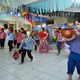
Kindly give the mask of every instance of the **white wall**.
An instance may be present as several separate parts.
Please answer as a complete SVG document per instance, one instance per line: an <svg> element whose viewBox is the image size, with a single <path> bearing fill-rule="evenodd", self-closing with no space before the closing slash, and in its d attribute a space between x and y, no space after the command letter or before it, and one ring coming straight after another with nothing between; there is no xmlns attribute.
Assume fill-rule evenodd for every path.
<svg viewBox="0 0 80 80"><path fill-rule="evenodd" d="M0 26L3 26L4 24L8 24L8 21L0 21Z"/></svg>
<svg viewBox="0 0 80 80"><path fill-rule="evenodd" d="M1 23L0 22L0 26L3 26L5 24Z"/></svg>
<svg viewBox="0 0 80 80"><path fill-rule="evenodd" d="M54 24L65 23L69 22L68 21L68 19L63 17L56 17L58 18L54 18Z"/></svg>
<svg viewBox="0 0 80 80"><path fill-rule="evenodd" d="M6 21L8 25L9 20L11 22L17 22L17 30L18 28L18 22L20 21L21 22L25 22L25 24L27 24L31 25L32 28L31 22L30 24L27 20L22 19L24 18L12 16L11 17L7 17L3 19L0 19L0 23L1 25L5 24ZM22 26L23 28L25 27L23 26Z"/></svg>

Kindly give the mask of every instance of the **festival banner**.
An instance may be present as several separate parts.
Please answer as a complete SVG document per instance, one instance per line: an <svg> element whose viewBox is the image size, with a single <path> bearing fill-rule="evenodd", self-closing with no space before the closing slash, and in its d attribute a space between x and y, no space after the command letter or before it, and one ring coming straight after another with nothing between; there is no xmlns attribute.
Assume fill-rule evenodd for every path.
<svg viewBox="0 0 80 80"><path fill-rule="evenodd" d="M1 4L3 5L0 4L0 12L10 12L10 5L5 5Z"/></svg>
<svg viewBox="0 0 80 80"><path fill-rule="evenodd" d="M42 17L35 16L31 14L28 13L28 16L31 20L39 22L47 22L47 19Z"/></svg>

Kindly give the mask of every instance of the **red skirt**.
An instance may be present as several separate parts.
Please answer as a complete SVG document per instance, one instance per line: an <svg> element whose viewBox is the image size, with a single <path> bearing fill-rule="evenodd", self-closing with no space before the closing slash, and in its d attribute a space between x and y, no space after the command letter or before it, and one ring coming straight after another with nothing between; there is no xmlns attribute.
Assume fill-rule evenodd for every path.
<svg viewBox="0 0 80 80"><path fill-rule="evenodd" d="M40 39L39 51L40 53L47 52L50 50L54 50L50 47L50 45L47 41L46 39Z"/></svg>

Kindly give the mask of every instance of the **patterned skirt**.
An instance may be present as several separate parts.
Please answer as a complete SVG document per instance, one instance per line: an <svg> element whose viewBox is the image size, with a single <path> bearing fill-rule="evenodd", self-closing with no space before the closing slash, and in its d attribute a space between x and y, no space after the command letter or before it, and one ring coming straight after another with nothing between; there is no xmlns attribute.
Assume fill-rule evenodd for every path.
<svg viewBox="0 0 80 80"><path fill-rule="evenodd" d="M39 50L40 53L47 52L50 50L54 50L50 47L50 45L47 41L46 39L40 39Z"/></svg>

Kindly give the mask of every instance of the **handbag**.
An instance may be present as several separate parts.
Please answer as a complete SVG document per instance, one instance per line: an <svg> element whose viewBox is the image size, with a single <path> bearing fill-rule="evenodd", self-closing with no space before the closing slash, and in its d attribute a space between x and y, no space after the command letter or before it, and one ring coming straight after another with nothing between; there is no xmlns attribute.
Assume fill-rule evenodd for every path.
<svg viewBox="0 0 80 80"><path fill-rule="evenodd" d="M13 60L17 60L19 57L19 50L15 50L17 51L14 51L14 53L12 57L15 59Z"/></svg>

